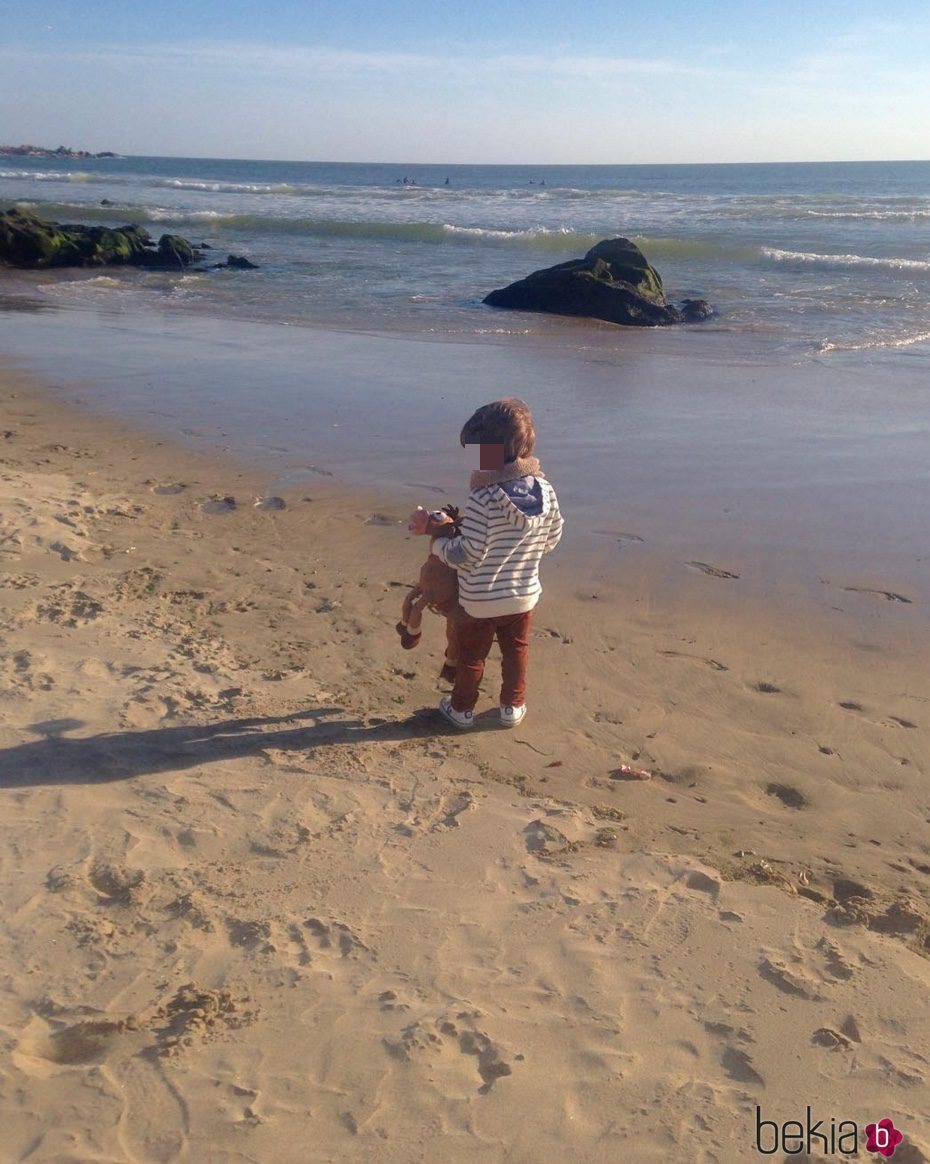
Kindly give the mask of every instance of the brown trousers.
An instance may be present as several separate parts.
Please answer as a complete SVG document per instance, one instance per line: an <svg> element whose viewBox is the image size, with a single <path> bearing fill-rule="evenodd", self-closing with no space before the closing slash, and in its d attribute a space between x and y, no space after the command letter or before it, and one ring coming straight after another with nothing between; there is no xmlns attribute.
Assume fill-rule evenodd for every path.
<svg viewBox="0 0 930 1164"><path fill-rule="evenodd" d="M517 614L486 618L475 618L460 608L455 615L456 633L458 641L458 658L455 681L451 698L452 708L457 711L473 710L476 703L487 657L496 637L501 650L502 683L500 695L500 706L520 706L525 703L530 621L533 610Z"/></svg>

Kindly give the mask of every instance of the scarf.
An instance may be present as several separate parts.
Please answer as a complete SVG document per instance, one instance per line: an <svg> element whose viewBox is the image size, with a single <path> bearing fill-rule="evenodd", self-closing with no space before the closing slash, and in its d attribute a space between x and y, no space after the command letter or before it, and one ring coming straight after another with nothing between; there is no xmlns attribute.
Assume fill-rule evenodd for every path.
<svg viewBox="0 0 930 1164"><path fill-rule="evenodd" d="M544 477L539 460L534 457L525 457L506 464L501 469L473 470L470 477L470 489L475 490L483 487L521 478L529 475L539 477Z"/></svg>

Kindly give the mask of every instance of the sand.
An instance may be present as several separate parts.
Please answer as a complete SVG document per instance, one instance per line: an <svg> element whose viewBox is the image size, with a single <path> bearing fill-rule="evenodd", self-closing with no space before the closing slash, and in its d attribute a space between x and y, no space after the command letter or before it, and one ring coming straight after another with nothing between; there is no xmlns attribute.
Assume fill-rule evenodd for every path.
<svg viewBox="0 0 930 1164"><path fill-rule="evenodd" d="M405 587L415 579L424 545L405 534L402 505L342 490L330 479L268 497L266 481L230 460L198 454L65 405L35 382L3 372L0 376L0 792L2 804L0 982L2 1160L65 1164L535 1161L748 1161L758 1158L757 1120L858 1124L891 1117L906 1137L894 1160L930 1160L930 872L927 635L921 594L827 577L819 604L761 601L742 590L739 563L707 555L660 566L641 545L622 574L554 557L534 624L529 717L511 734L496 728L496 666L490 666L476 732L457 735L437 717L442 625L429 617L420 649L402 652L394 628ZM809 1158L789 1135L771 1159Z"/></svg>

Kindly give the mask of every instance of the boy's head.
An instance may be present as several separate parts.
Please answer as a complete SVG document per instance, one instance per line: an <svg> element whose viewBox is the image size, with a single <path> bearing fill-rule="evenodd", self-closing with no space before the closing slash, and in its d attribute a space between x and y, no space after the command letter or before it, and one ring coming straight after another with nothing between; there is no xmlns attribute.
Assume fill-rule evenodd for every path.
<svg viewBox="0 0 930 1164"><path fill-rule="evenodd" d="M461 445L502 446L504 463L508 463L533 454L535 448L536 436L531 413L526 403L516 398L505 398L485 405L476 410L463 427L460 436Z"/></svg>

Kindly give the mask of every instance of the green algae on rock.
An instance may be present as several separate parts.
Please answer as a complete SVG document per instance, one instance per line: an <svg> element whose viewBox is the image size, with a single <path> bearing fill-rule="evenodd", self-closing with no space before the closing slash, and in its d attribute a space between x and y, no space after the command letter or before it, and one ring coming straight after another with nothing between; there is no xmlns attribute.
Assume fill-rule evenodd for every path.
<svg viewBox="0 0 930 1164"><path fill-rule="evenodd" d="M655 326L697 321L713 315L713 309L704 300L686 299L678 306L669 302L665 295L661 278L637 246L626 238L620 237L601 241L582 258L537 271L503 288L491 292L482 302L490 306L530 311L595 318L626 326Z"/></svg>
<svg viewBox="0 0 930 1164"><path fill-rule="evenodd" d="M200 249L177 235L163 235L157 245L144 228L132 224L116 228L47 222L19 207L0 212L0 264L23 268L82 267L117 265L170 268L183 268L203 259Z"/></svg>

